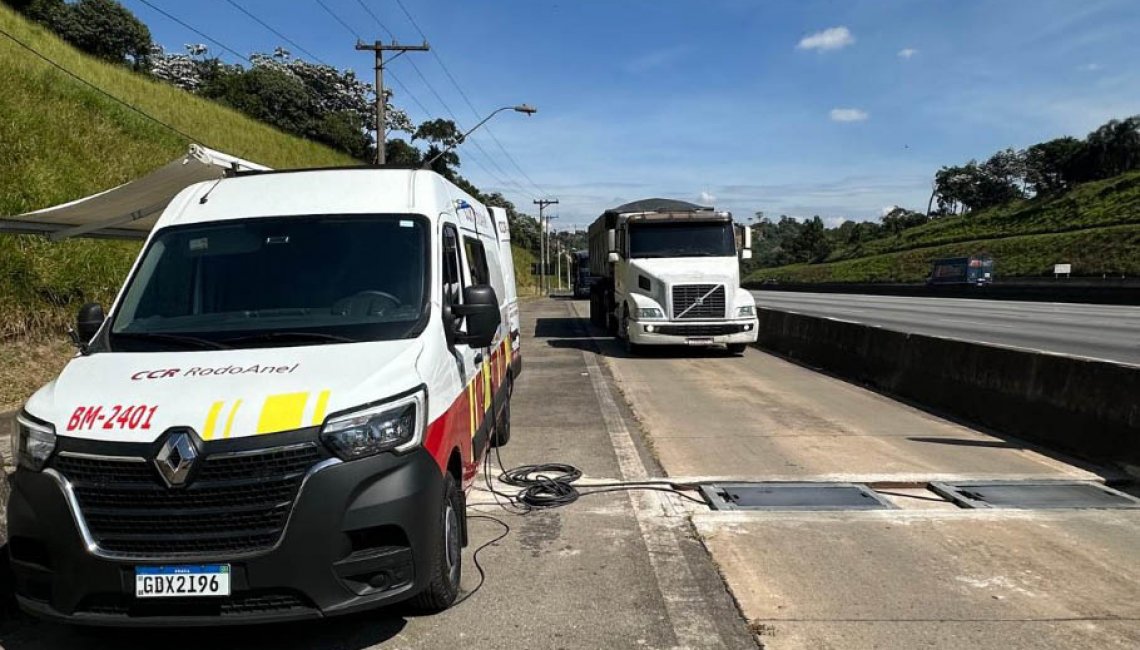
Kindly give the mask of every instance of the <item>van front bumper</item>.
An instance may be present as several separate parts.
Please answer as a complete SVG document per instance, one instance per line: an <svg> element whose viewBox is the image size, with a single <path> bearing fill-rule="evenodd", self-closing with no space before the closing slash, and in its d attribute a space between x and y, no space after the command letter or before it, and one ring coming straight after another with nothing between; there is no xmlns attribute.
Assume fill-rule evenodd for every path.
<svg viewBox="0 0 1140 650"><path fill-rule="evenodd" d="M429 453L421 449L402 455L385 454L349 462L329 461L308 476L300 489L281 538L271 549L245 556L218 555L115 559L91 544L69 504L61 474L20 470L14 473L8 511L11 561L19 604L28 613L78 624L132 626L186 626L259 623L327 617L385 605L412 597L429 583L430 551L441 536L439 515L442 498L442 472ZM187 565L230 564L231 595L227 597L169 598L135 598L135 567L143 565Z"/></svg>
<svg viewBox="0 0 1140 650"><path fill-rule="evenodd" d="M713 345L748 344L757 341L758 318L717 321L697 321L693 322L663 321L634 321L629 323L629 336L632 343L640 345Z"/></svg>

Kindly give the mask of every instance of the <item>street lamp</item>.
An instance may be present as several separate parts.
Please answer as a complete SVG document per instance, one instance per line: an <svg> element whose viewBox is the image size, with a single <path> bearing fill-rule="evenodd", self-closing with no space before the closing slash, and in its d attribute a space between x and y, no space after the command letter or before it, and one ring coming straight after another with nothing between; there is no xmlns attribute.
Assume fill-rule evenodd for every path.
<svg viewBox="0 0 1140 650"><path fill-rule="evenodd" d="M528 115L532 115L537 112L536 108L526 103L514 106L507 106L499 108L492 112L470 129L458 137L455 142L423 164L424 169L430 168L433 163L460 144L462 144L468 136L500 112L511 110Z"/></svg>

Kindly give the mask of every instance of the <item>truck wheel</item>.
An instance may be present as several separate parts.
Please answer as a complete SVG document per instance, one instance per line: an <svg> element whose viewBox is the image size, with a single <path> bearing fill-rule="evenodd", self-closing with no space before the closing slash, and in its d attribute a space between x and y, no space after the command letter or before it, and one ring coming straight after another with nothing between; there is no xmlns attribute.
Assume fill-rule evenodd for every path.
<svg viewBox="0 0 1140 650"><path fill-rule="evenodd" d="M444 493L440 511L440 531L430 551L431 561L427 569L430 579L429 585L412 599L411 604L417 609L426 613L434 613L442 611L453 605L458 595L461 577L462 559L462 519L465 515L463 508L463 501L453 475L447 473L444 478Z"/></svg>
<svg viewBox="0 0 1140 650"><path fill-rule="evenodd" d="M509 442L511 434L510 423L510 407L509 400L502 410L495 423L495 428L491 440L491 447L500 447L504 446Z"/></svg>
<svg viewBox="0 0 1140 650"><path fill-rule="evenodd" d="M737 356L742 356L747 348L747 344L741 343L734 343L732 344L727 344L727 351L731 354Z"/></svg>

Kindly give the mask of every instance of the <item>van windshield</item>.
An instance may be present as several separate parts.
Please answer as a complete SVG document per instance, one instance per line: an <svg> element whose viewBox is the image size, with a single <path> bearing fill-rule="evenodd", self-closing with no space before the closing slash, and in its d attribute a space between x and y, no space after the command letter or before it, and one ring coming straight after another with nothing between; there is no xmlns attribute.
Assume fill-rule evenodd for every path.
<svg viewBox="0 0 1140 650"><path fill-rule="evenodd" d="M406 338L418 332L427 315L428 259L428 230L425 218L405 215L379 216L336 216L264 218L175 227L159 232L152 240L128 286L112 322L107 341L112 349L137 351L201 348L255 347Z"/></svg>

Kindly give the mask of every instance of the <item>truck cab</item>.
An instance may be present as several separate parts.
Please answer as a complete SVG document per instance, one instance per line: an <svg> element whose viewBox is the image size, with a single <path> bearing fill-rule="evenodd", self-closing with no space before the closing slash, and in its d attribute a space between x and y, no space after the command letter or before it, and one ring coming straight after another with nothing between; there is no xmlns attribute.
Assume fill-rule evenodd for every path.
<svg viewBox="0 0 1140 650"><path fill-rule="evenodd" d="M421 610L438 611L456 602L466 537L465 496L489 447L509 439L509 400L522 363L507 221L431 170L351 168L249 174L191 186L176 196L160 217L113 306L85 305L77 322L80 352L54 380L33 395L18 416L15 471L8 505L9 549L19 605L35 615L81 624L147 626L246 623L326 617L411 599Z"/></svg>
<svg viewBox="0 0 1140 650"><path fill-rule="evenodd" d="M605 212L589 229L591 267L601 278L591 296L591 319L621 339L632 353L646 345L679 345L702 346L723 345L738 355L757 337L757 320L754 300L750 293L740 288L740 258L750 258L750 231L734 225L731 214L680 201L650 199L629 204Z"/></svg>

